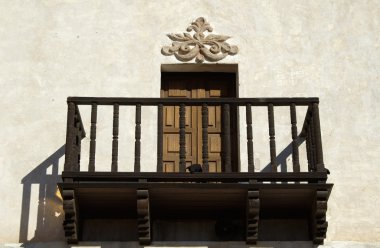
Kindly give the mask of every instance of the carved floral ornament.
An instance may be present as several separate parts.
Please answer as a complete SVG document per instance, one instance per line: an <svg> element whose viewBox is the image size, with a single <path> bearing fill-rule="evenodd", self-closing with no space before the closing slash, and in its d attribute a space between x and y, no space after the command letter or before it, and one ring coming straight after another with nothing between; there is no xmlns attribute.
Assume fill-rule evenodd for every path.
<svg viewBox="0 0 380 248"><path fill-rule="evenodd" d="M171 46L164 46L162 49L162 54L168 56L174 55L179 60L185 62L189 61L195 58L197 63L201 63L205 61L214 62L221 60L228 55L234 55L238 53L238 47L234 45L231 45L226 42L231 36L209 34L205 36L204 32L207 31L211 33L213 29L207 21L202 17L198 17L187 29L188 32L195 31L194 36L188 33L178 34L169 34L167 35L173 42Z"/></svg>

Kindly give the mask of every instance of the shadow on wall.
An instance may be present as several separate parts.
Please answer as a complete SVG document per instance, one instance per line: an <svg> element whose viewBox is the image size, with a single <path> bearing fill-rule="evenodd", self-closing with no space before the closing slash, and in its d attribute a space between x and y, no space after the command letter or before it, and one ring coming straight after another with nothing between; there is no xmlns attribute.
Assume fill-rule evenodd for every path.
<svg viewBox="0 0 380 248"><path fill-rule="evenodd" d="M59 174L59 165L60 159L64 157L65 151L65 146L63 145L44 161L36 167L22 179L23 189L20 224L19 243L35 242L58 241L64 241L64 235L62 225L64 215L62 207L62 200L56 184L62 180ZM31 223L35 223L35 230L33 235L29 235L33 226L29 226ZM38 199L38 204L35 212L33 207ZM38 197L34 196L36 191L38 191Z"/></svg>
<svg viewBox="0 0 380 248"><path fill-rule="evenodd" d="M289 144L289 145L276 156L276 160L279 167L280 165L280 172L288 172L287 158L292 156L293 152L292 143ZM269 163L260 171L263 172L271 172L271 164ZM298 147L300 147L303 143L305 140L305 139L300 137L298 143Z"/></svg>

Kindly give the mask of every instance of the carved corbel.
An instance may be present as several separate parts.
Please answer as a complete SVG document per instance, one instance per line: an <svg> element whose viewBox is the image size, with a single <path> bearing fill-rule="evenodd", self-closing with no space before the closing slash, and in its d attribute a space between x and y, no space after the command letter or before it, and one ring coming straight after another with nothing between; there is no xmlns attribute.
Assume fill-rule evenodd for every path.
<svg viewBox="0 0 380 248"><path fill-rule="evenodd" d="M147 190L138 189L137 192L137 204L138 226L138 235L139 243L142 245L149 245L151 242L151 234L150 217L149 196L149 191Z"/></svg>
<svg viewBox="0 0 380 248"><path fill-rule="evenodd" d="M249 190L247 196L247 212L246 217L247 221L246 226L247 230L246 237L246 243L249 244L256 244L256 243L258 239L258 230L260 206L259 191L257 190Z"/></svg>
<svg viewBox="0 0 380 248"><path fill-rule="evenodd" d="M328 195L328 191L326 190L317 190L316 193L314 207L314 219L313 238L313 242L316 244L323 244L325 237L326 239L326 235L328 224L326 220L327 203Z"/></svg>
<svg viewBox="0 0 380 248"><path fill-rule="evenodd" d="M62 191L63 203L63 209L65 214L64 219L63 225L65 233L65 236L68 244L73 244L78 243L78 214L75 197L75 193L74 190L64 190Z"/></svg>

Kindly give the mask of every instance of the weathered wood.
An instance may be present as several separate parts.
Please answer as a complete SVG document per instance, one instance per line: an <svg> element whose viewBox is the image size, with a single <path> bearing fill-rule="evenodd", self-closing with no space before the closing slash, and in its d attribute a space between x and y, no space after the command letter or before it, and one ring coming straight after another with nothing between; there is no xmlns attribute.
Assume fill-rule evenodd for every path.
<svg viewBox="0 0 380 248"><path fill-rule="evenodd" d="M138 223L137 225L138 237L140 245L149 245L151 242L151 231L150 216L149 191L144 189L138 189L137 192L137 207Z"/></svg>
<svg viewBox="0 0 380 248"><path fill-rule="evenodd" d="M311 148L311 142L310 133L307 131L305 131L306 139L306 145L307 159L308 167L308 171L311 172L313 171Z"/></svg>
<svg viewBox="0 0 380 248"><path fill-rule="evenodd" d="M277 172L277 167L276 150L275 131L274 117L274 113L273 104L269 104L268 107L268 113L269 133L270 147L271 171L273 172Z"/></svg>
<svg viewBox="0 0 380 248"><path fill-rule="evenodd" d="M141 148L141 104L137 104L136 106L135 121L135 155L134 170L135 172L139 172L140 170L140 166Z"/></svg>
<svg viewBox="0 0 380 248"><path fill-rule="evenodd" d="M163 106L164 105L160 104L158 106L158 110L157 129L157 172L162 172L163 170Z"/></svg>
<svg viewBox="0 0 380 248"><path fill-rule="evenodd" d="M293 167L293 171L295 172L299 172L300 170L299 156L299 152L298 145L299 147L298 140L297 121L296 110L296 106L293 102L290 107L291 123L292 143L292 153Z"/></svg>
<svg viewBox="0 0 380 248"><path fill-rule="evenodd" d="M232 171L231 164L231 138L230 129L231 131L230 122L230 105L228 104L224 104L223 107L223 150L224 170L226 172L230 172Z"/></svg>
<svg viewBox="0 0 380 248"><path fill-rule="evenodd" d="M203 104L202 107L202 161L203 165L202 168L203 172L209 172L208 150L208 108L207 104Z"/></svg>
<svg viewBox="0 0 380 248"><path fill-rule="evenodd" d="M319 98L312 97L310 98L199 98L195 99L177 98L137 98L97 97L68 97L67 101L72 102L79 105L88 105L96 101L100 105L112 105L117 102L121 105L128 105L132 106L140 103L144 106L155 106L159 104L163 104L166 106L177 106L181 103L186 105L201 106L205 103L209 106L219 106L226 103L232 104L240 106L244 106L249 103L253 106L266 106L270 103L276 106L289 106L289 103L294 103L298 106L307 106L312 103L319 103Z"/></svg>
<svg viewBox="0 0 380 248"><path fill-rule="evenodd" d="M65 237L67 241L67 243L71 244L75 244L78 243L78 213L76 203L75 194L74 190L63 190L62 194L63 202L63 209L65 214L64 217L63 225L65 233Z"/></svg>
<svg viewBox="0 0 380 248"><path fill-rule="evenodd" d="M327 190L317 190L316 193L315 198L315 202L313 206L313 218L314 216L313 223L313 240L314 244L317 244L322 245L325 238L326 238L326 234L328 225L328 223L326 220L327 204L328 196L329 194Z"/></svg>
<svg viewBox="0 0 380 248"><path fill-rule="evenodd" d="M179 113L179 144L180 148L179 153L179 172L185 172L186 164L186 140L185 123L186 109L185 104L181 104L180 106Z"/></svg>
<svg viewBox="0 0 380 248"><path fill-rule="evenodd" d="M255 168L254 167L254 158L253 147L253 143L252 120L252 115L251 104L247 104L246 107L246 115L247 133L247 142L248 160L248 172L254 172Z"/></svg>
<svg viewBox="0 0 380 248"><path fill-rule="evenodd" d="M259 191L257 190L249 190L247 194L247 203L246 224L246 229L247 227L246 236L246 243L249 244L256 244L258 237L259 222L260 204Z"/></svg>
<svg viewBox="0 0 380 248"><path fill-rule="evenodd" d="M113 118L113 132L112 151L112 158L111 171L113 172L117 172L118 170L118 145L119 125L119 106L116 102L113 107L114 107Z"/></svg>
<svg viewBox="0 0 380 248"><path fill-rule="evenodd" d="M64 170L67 171L72 171L75 165L74 154L73 145L74 147L75 137L75 104L72 102L68 102L67 124L66 138L65 153L65 159Z"/></svg>
<svg viewBox="0 0 380 248"><path fill-rule="evenodd" d="M314 103L313 106L313 118L314 130L314 134L316 150L316 167L317 171L325 171L323 157L322 140L321 135L320 123L319 110L318 103Z"/></svg>
<svg viewBox="0 0 380 248"><path fill-rule="evenodd" d="M96 133L97 113L97 105L96 103L92 103L91 116L91 120L90 139L90 143L89 162L89 167L88 169L90 172L95 171L95 162L96 142Z"/></svg>

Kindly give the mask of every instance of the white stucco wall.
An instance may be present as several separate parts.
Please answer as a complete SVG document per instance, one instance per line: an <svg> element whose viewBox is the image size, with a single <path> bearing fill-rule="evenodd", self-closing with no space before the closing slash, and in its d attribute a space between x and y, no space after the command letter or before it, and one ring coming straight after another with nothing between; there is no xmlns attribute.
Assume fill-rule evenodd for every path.
<svg viewBox="0 0 380 248"><path fill-rule="evenodd" d="M160 54L161 46L172 44L165 34L184 31L191 21L203 15L214 29L214 33L233 36L228 42L240 46L238 55L226 58L222 63L238 64L239 90L240 97L277 97L320 96L320 111L325 164L332 171L328 181L335 184L329 203L327 240L331 247L342 247L338 241L359 241L364 245L380 241L380 182L380 170L378 165L380 118L380 1L235 1L231 0L155 1L140 0L99 1L0 1L0 138L0 201L0 243L15 243L28 241L63 241L61 202L54 183L59 179L54 174L62 171L66 121L66 96L96 96L159 97L161 64L181 63L171 57L166 57ZM145 155L155 151L155 137L143 132L142 141L148 140L143 151L143 170L153 170L155 158ZM98 159L99 168L109 166L110 142ZM156 125L151 117L151 121L143 122L143 130L155 131ZM121 149L130 147L128 141L134 134L124 133L125 143L121 142ZM105 128L98 141L111 142ZM257 153L259 165L265 165L264 156L258 148ZM143 111L143 118L148 121L150 114L156 116L154 110ZM134 158L126 153L124 158L125 165ZM111 121L111 112L100 118ZM279 139L278 151L283 150ZM88 148L88 137L83 146Z"/></svg>

